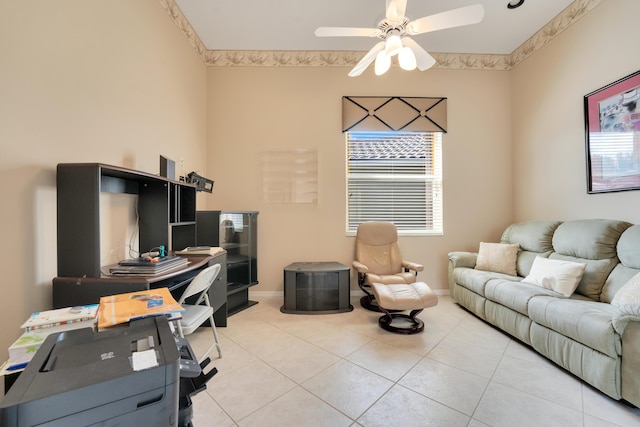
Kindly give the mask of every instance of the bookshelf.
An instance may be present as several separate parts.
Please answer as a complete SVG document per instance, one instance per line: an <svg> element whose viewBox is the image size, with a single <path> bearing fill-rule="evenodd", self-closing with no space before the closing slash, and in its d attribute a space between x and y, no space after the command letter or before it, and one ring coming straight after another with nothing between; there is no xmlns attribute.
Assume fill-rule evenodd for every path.
<svg viewBox="0 0 640 427"><path fill-rule="evenodd" d="M196 189L194 185L170 180L163 177L125 168L97 163L70 163L57 165L57 238L58 276L73 277L101 277L100 240L100 192L135 194L138 198L139 251L144 252L163 245L167 250L180 249L195 244L196 223Z"/></svg>

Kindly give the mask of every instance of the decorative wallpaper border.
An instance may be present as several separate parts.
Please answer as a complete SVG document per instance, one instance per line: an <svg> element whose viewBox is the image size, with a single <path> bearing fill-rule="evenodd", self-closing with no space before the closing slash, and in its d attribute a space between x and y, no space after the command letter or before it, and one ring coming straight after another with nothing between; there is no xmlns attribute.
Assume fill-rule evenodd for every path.
<svg viewBox="0 0 640 427"><path fill-rule="evenodd" d="M200 56L207 66L240 67L311 67L356 66L364 52L358 51L245 51L207 50L195 31L174 0L159 0L160 4L171 17L176 25L188 39L191 45ZM437 62L434 68L453 69L507 71L517 65L556 37L605 0L575 0L557 16L510 54L502 55L435 53L431 53Z"/></svg>

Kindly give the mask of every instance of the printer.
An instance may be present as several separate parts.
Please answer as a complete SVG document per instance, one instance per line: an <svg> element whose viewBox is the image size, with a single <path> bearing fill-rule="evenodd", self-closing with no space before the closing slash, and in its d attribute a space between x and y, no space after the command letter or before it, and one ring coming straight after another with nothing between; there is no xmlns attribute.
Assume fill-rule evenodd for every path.
<svg viewBox="0 0 640 427"><path fill-rule="evenodd" d="M157 316L136 320L98 333L90 328L67 331L50 335L0 403L0 426L12 427L33 426L129 426L178 426L179 412L180 353L165 316Z"/></svg>

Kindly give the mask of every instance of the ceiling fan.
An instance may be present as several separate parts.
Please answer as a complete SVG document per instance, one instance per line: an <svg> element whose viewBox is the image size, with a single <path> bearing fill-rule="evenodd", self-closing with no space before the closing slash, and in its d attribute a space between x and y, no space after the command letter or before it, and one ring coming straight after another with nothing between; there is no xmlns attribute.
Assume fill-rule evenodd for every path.
<svg viewBox="0 0 640 427"><path fill-rule="evenodd" d="M377 37L382 40L376 44L348 74L352 77L358 76L375 60L375 75L382 75L389 69L392 57L397 54L400 66L407 71L417 68L423 71L433 66L437 62L433 57L412 39L408 36L473 24L480 22L484 15L484 9L482 5L478 4L451 10L417 19L412 21L405 16L407 0L386 0L386 17L378 24L377 28L329 27L318 27L314 34L319 37L339 37L348 36Z"/></svg>

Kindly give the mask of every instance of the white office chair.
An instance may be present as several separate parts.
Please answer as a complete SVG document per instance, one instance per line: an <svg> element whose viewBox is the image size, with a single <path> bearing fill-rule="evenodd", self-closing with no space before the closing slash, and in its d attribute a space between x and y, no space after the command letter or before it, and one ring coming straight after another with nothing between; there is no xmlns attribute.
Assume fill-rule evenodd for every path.
<svg viewBox="0 0 640 427"><path fill-rule="evenodd" d="M180 337L191 334L208 319L214 335L214 343L207 350L204 354L201 359L202 360L206 357L213 347L217 347L219 357L222 357L221 350L213 316L213 309L210 305L208 291L210 287L216 279L221 269L221 264L216 264L205 269L195 277L184 292L179 301L185 310L182 313L182 319L177 322L177 328ZM199 295L194 304L185 304L185 299L195 295Z"/></svg>

